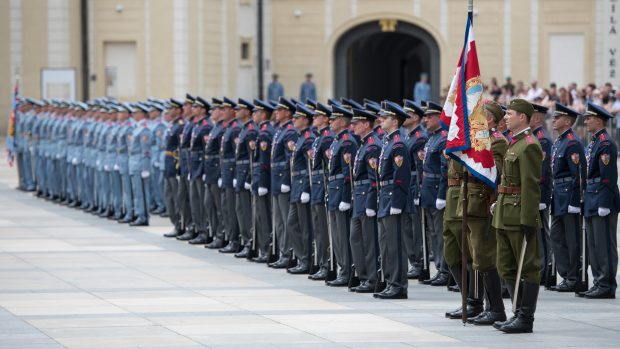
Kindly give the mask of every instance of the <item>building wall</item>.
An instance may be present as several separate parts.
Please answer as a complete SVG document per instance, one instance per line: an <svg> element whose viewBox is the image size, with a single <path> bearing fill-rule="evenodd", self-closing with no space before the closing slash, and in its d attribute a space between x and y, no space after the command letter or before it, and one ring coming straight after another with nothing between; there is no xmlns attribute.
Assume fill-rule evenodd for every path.
<svg viewBox="0 0 620 349"><path fill-rule="evenodd" d="M89 89L91 97L105 94L105 79L104 44L109 41L131 41L136 43L137 65L135 95L119 97L126 99L137 99L149 96L166 97L181 97L185 90L204 96L227 95L251 98L257 95L256 0L89 0ZM313 72L320 98L324 99L331 95L333 86L333 50L340 36L363 22L391 19L409 22L425 29L435 38L441 51L441 87L449 84L462 46L466 13L466 0L263 0L265 24L265 86L269 82L271 73L278 73L288 96L297 97L304 73ZM516 81L538 79L543 87L549 84L549 36L558 33L583 34L585 46L583 65L585 83L595 80L598 44L595 39L598 2L611 0L475 0L474 25L483 79L497 78L500 84L508 74ZM74 67L78 71L77 92L81 98L80 59L80 0L9 0L0 2L0 76L0 89L0 131L5 132L16 68L21 72L21 94L40 98L40 69L52 66ZM240 61L240 47L243 40L250 42L250 61ZM19 32L11 32L11 23L18 23ZM58 41L58 37L66 38L68 42Z"/></svg>

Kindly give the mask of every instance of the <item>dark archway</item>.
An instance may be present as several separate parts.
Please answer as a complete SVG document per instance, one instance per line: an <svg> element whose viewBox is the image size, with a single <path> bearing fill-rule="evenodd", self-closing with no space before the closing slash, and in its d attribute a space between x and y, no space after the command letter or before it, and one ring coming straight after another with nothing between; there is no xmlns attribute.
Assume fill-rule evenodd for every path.
<svg viewBox="0 0 620 349"><path fill-rule="evenodd" d="M395 32L383 32L378 20L362 24L351 29L338 40L335 51L335 97L348 97L358 100L365 98L376 100L389 99L395 101L400 101L404 98L412 98L414 85L419 79L420 73L424 72L428 73L432 91L432 97L436 102L439 98L439 90L440 54L438 44L431 35L423 29L407 22L398 21Z"/></svg>

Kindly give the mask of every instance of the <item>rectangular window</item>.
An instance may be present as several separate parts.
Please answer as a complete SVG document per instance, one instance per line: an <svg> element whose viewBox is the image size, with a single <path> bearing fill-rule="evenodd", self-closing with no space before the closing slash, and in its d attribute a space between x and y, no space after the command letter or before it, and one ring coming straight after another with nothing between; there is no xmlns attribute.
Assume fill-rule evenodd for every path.
<svg viewBox="0 0 620 349"><path fill-rule="evenodd" d="M240 65L243 66L251 66L252 64L252 40L249 38L241 38L240 41Z"/></svg>
<svg viewBox="0 0 620 349"><path fill-rule="evenodd" d="M136 42L104 42L106 95L122 99L130 99L135 98L137 91L137 72L136 57L137 53Z"/></svg>

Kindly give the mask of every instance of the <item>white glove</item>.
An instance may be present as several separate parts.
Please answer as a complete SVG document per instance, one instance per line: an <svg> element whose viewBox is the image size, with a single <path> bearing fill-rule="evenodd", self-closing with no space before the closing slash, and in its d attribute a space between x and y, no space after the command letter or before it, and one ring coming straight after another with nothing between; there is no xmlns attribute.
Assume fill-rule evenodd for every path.
<svg viewBox="0 0 620 349"><path fill-rule="evenodd" d="M100 166L100 160L97 160L96 162L96 166Z"/></svg>
<svg viewBox="0 0 620 349"><path fill-rule="evenodd" d="M74 165L77 165L78 163L78 162L77 158L73 158L71 163Z"/></svg>
<svg viewBox="0 0 620 349"><path fill-rule="evenodd" d="M492 203L490 207L490 212L492 216L494 213L494 211L496 203L494 203L496 202Z"/></svg>
<svg viewBox="0 0 620 349"><path fill-rule="evenodd" d="M104 165L104 169L105 171L109 171L109 167L106 165Z"/></svg>
<svg viewBox="0 0 620 349"><path fill-rule="evenodd" d="M251 190L251 184L246 182L244 184L244 189L249 190Z"/></svg>
<svg viewBox="0 0 620 349"><path fill-rule="evenodd" d="M288 185L282 184L281 185L281 192L284 193L288 193L290 191L290 187Z"/></svg>
<svg viewBox="0 0 620 349"><path fill-rule="evenodd" d="M548 206L544 203L539 203L539 211L545 210L547 207Z"/></svg>
<svg viewBox="0 0 620 349"><path fill-rule="evenodd" d="M602 217L604 217L610 214L610 210L609 208L599 207L598 210L598 215Z"/></svg>
<svg viewBox="0 0 620 349"><path fill-rule="evenodd" d="M340 202L338 209L343 212L349 210L350 208L350 203L342 202Z"/></svg>
<svg viewBox="0 0 620 349"><path fill-rule="evenodd" d="M153 166L155 167L159 167L159 162L153 162Z"/></svg>
<svg viewBox="0 0 620 349"><path fill-rule="evenodd" d="M220 178L219 177L217 183L219 188L222 188L222 179Z"/></svg>
<svg viewBox="0 0 620 349"><path fill-rule="evenodd" d="M203 174L202 176L202 180L205 181L206 179L206 174Z"/></svg>
<svg viewBox="0 0 620 349"><path fill-rule="evenodd" d="M419 206L420 202L419 203L419 199L415 198L417 199L414 199L414 205Z"/></svg>
<svg viewBox="0 0 620 349"><path fill-rule="evenodd" d="M402 209L394 208L395 207L390 207L390 215L395 215L400 214L402 213Z"/></svg>
<svg viewBox="0 0 620 349"><path fill-rule="evenodd" d="M366 211L366 215L369 217L373 217L376 216L376 211L372 209L368 209L368 208L364 211Z"/></svg>
<svg viewBox="0 0 620 349"><path fill-rule="evenodd" d="M579 207L575 207L570 205L568 207L568 213L576 214L580 214L580 212L581 212Z"/></svg>
<svg viewBox="0 0 620 349"><path fill-rule="evenodd" d="M264 187L260 187L259 186L258 191L259 196L263 196L267 194L268 193L268 189Z"/></svg>
<svg viewBox="0 0 620 349"><path fill-rule="evenodd" d="M32 153L34 153L34 147L30 146L32 147L29 147L29 151Z"/></svg>
<svg viewBox="0 0 620 349"><path fill-rule="evenodd" d="M438 199L436 199L436 206L437 210L441 210L445 208L446 206L446 200Z"/></svg>
<svg viewBox="0 0 620 349"><path fill-rule="evenodd" d="M148 178L150 175L149 171L142 171L141 173L141 177L144 178Z"/></svg>
<svg viewBox="0 0 620 349"><path fill-rule="evenodd" d="M116 163L113 167L113 168L115 171L119 171L120 168L119 167Z"/></svg>
<svg viewBox="0 0 620 349"><path fill-rule="evenodd" d="M303 192L302 193L300 199L301 203L308 203L310 201L310 197L309 193Z"/></svg>
<svg viewBox="0 0 620 349"><path fill-rule="evenodd" d="M188 181L191 180L191 174L189 174L188 173L187 178Z"/></svg>
<svg viewBox="0 0 620 349"><path fill-rule="evenodd" d="M237 185L237 180L235 179L233 179L233 187L236 187Z"/></svg>

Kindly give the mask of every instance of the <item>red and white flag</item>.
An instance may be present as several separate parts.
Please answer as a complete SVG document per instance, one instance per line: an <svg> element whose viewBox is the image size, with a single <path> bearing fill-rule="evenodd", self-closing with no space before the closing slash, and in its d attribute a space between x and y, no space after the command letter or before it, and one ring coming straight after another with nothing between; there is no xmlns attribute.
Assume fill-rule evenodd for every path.
<svg viewBox="0 0 620 349"><path fill-rule="evenodd" d="M448 130L446 146L446 154L463 164L471 174L492 187L496 187L497 172L491 148L491 140L484 110L483 87L481 80L473 29L472 15L470 11L468 17L465 35L465 42L454 77L451 83L448 96L445 102L441 116L441 122Z"/></svg>

